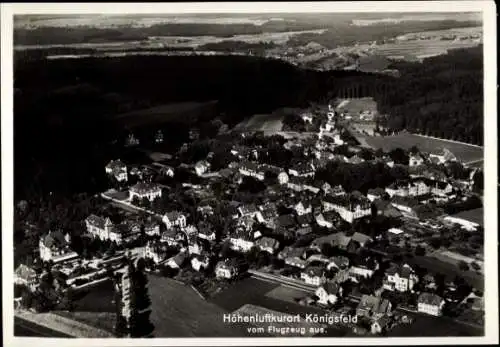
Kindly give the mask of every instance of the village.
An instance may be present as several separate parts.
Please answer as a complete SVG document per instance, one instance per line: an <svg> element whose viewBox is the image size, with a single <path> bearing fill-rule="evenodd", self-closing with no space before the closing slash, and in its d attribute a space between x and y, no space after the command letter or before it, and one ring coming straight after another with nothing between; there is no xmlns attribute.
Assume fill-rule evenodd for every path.
<svg viewBox="0 0 500 347"><path fill-rule="evenodd" d="M312 109L297 115L304 125L318 123L317 132L309 136L286 136L253 132L231 132L222 127L202 159L188 154L196 150L199 134L193 128L191 143L187 143L176 153L158 155L148 163L128 161L122 158L111 158L101 172L109 177L109 189L96 198L100 205L81 222L87 232L77 248L72 233L56 228L47 230L39 241L37 267L21 264L15 271L16 285L27 289L15 297L16 305L38 311L48 310L65 300L71 306L72 296L66 293L94 286L113 277L131 257L144 259L146 272L188 283L207 298L249 276L300 290L304 295L292 299L301 306L318 308L326 312L349 313L358 317L357 323L348 323L345 328L357 334L386 334L396 325L411 324L423 314L482 328L484 316L483 289L483 225L456 214L482 207L482 196L476 185L482 174L480 169L464 165L447 149L434 153L398 149L387 153L358 146L342 124L342 115L329 105L322 109ZM140 140L130 133L126 146L141 147ZM162 144L164 135L159 129L154 136L153 143ZM364 110L358 115L362 119L367 116Z"/></svg>

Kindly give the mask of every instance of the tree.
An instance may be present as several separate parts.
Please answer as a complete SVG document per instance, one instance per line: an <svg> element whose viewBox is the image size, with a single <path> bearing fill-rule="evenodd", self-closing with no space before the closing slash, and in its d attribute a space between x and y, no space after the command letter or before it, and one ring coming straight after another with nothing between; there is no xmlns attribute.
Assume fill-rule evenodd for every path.
<svg viewBox="0 0 500 347"><path fill-rule="evenodd" d="M419 245L415 249L415 255L420 256L424 256L426 252L424 247L423 247Z"/></svg>
<svg viewBox="0 0 500 347"><path fill-rule="evenodd" d="M469 269L469 268L468 264L464 261L459 261L458 266L460 270L464 271L468 271Z"/></svg>

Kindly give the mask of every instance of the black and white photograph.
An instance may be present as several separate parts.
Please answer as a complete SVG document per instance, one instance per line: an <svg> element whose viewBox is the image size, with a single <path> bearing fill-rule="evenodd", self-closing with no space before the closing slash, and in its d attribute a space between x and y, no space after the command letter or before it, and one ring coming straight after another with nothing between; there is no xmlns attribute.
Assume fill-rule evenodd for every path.
<svg viewBox="0 0 500 347"><path fill-rule="evenodd" d="M496 9L493 1L445 1L249 3L2 4L2 157L3 331L5 346L50 345L64 346L189 344L193 345L326 344L431 344L498 343L497 198Z"/></svg>

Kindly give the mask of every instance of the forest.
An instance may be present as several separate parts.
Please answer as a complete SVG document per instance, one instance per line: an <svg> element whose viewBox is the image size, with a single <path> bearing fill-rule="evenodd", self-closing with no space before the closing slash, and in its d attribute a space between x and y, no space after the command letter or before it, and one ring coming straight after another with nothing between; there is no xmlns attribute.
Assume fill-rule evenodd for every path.
<svg viewBox="0 0 500 347"><path fill-rule="evenodd" d="M174 102L218 100L218 112L222 121L230 127L257 113L270 113L280 107L306 107L311 102L326 102L339 95L355 91L357 96L373 96L379 104L379 110L388 115L385 126L481 144L482 140L482 67L481 48L453 52L446 56L426 59L423 64L413 63L399 64L397 68L402 72L400 78L352 71L334 71L322 72L300 69L284 62L253 57L151 56L131 56L120 58L89 58L73 60L18 60L14 65L14 107L15 189L16 199L57 191L62 193L99 192L107 185L103 167L111 158L125 155L123 147L113 143L126 129L113 122L117 115ZM179 146L187 137L188 126L172 123L163 126L166 139Z"/></svg>

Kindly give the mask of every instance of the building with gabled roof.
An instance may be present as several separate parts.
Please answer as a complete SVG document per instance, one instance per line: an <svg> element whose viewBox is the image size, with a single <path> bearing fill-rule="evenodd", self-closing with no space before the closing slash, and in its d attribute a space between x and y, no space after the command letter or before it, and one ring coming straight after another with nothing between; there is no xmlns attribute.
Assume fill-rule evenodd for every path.
<svg viewBox="0 0 500 347"><path fill-rule="evenodd" d="M129 199L132 200L136 197L141 200L146 198L150 201L152 201L158 197L161 197L162 193L161 187L153 183L149 183L141 182L136 184L129 189Z"/></svg>
<svg viewBox="0 0 500 347"><path fill-rule="evenodd" d="M414 286L418 282L418 278L414 271L407 263L402 266L396 265L391 266L386 272L383 287L388 290L394 291L394 290L402 292L412 291Z"/></svg>
<svg viewBox="0 0 500 347"><path fill-rule="evenodd" d="M357 219L367 216L371 214L371 208L370 201L364 196L358 192L354 192L347 195L338 195L336 196L328 195L323 198L323 207L325 211L335 210L344 220L350 223Z"/></svg>
<svg viewBox="0 0 500 347"><path fill-rule="evenodd" d="M128 178L127 171L127 166L119 159L115 160L111 160L105 167L105 171L108 175L112 175L117 181L122 182L126 182Z"/></svg>
<svg viewBox="0 0 500 347"><path fill-rule="evenodd" d="M419 295L417 302L417 308L418 312L419 312L435 316L442 316L442 310L445 304L445 300L438 295L431 293L424 292Z"/></svg>
<svg viewBox="0 0 500 347"><path fill-rule="evenodd" d="M279 248L279 241L273 238L269 237L262 237L255 242L255 244L260 250L274 255Z"/></svg>
<svg viewBox="0 0 500 347"><path fill-rule="evenodd" d="M315 295L319 298L318 303L325 305L332 305L336 303L343 293L343 288L337 283L333 281L326 281L323 285L319 286L317 290L315 291Z"/></svg>
<svg viewBox="0 0 500 347"><path fill-rule="evenodd" d="M326 282L325 272L325 268L320 266L307 266L301 273L301 279L305 281L306 284L315 285L315 286L319 286Z"/></svg>
<svg viewBox="0 0 500 347"><path fill-rule="evenodd" d="M49 231L47 235L40 237L39 248L40 258L45 262L51 261L55 263L58 263L71 260L78 258L78 254L71 249L65 237L61 231Z"/></svg>

